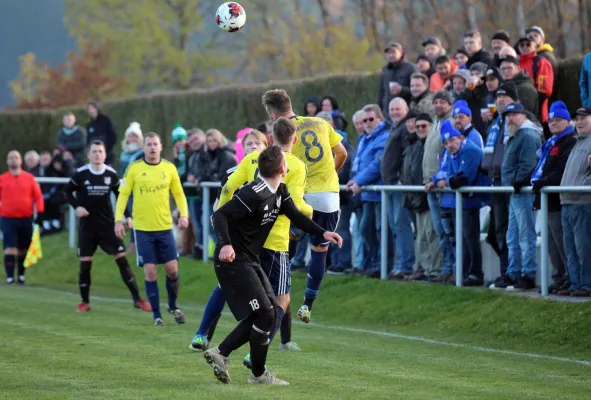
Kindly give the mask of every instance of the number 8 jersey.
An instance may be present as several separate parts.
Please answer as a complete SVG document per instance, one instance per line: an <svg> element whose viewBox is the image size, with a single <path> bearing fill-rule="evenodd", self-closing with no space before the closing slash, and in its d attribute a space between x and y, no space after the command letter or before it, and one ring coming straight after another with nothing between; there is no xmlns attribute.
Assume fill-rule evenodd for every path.
<svg viewBox="0 0 591 400"><path fill-rule="evenodd" d="M337 133L329 123L322 119L313 117L307 117L295 116L290 119L296 126L297 129L296 134L298 139L293 148L291 153L304 162L308 170L307 183L305 189L305 194L322 193L330 192L339 194L339 184L338 177L332 152L332 148L338 145L342 140L342 136ZM307 201L311 205L316 209L312 203Z"/></svg>

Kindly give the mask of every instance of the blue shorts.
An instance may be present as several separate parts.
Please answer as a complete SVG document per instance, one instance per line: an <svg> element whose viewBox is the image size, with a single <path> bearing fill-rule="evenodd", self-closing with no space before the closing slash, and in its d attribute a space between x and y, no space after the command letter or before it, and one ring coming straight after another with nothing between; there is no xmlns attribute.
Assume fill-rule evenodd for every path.
<svg viewBox="0 0 591 400"><path fill-rule="evenodd" d="M1 225L3 237L3 248L16 248L19 250L28 250L32 240L33 230L33 217L25 218L15 218L1 217Z"/></svg>
<svg viewBox="0 0 591 400"><path fill-rule="evenodd" d="M278 296L284 295L290 293L291 283L291 275L289 253L287 252L275 251L263 248L259 256L262 269L269 279L272 288L275 295Z"/></svg>
<svg viewBox="0 0 591 400"><path fill-rule="evenodd" d="M146 231L134 230L136 249L137 265L141 267L145 264L152 264L161 265L173 260L178 260L179 256L176 248L176 244L173 232L172 230L158 231Z"/></svg>
<svg viewBox="0 0 591 400"><path fill-rule="evenodd" d="M313 211L313 215L312 218L314 222L327 231L334 232L336 229L339 220L340 214L340 210L335 212L327 213L317 211ZM327 247L330 243L329 241L325 240L323 236L310 235L310 242L312 246Z"/></svg>

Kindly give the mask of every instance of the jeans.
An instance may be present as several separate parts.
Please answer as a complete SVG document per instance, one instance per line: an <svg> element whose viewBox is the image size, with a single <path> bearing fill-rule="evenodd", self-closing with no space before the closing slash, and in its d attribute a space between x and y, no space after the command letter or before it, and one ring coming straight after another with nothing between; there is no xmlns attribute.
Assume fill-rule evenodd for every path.
<svg viewBox="0 0 591 400"><path fill-rule="evenodd" d="M340 209L340 218L337 226L336 231L343 239L342 247L340 249L336 244L331 244L329 251L329 255L331 261L330 265L346 268L351 268L352 264L352 237L350 232L351 208L350 204L343 204Z"/></svg>
<svg viewBox="0 0 591 400"><path fill-rule="evenodd" d="M463 253L463 278L482 279L483 277L482 262L482 256L480 242L480 210L477 208L463 208L462 223L462 233ZM454 219L455 217L455 209L454 211Z"/></svg>
<svg viewBox="0 0 591 400"><path fill-rule="evenodd" d="M435 234L431 239L437 241L438 245L430 244L430 255L432 262L432 272L441 272L444 262L449 264L449 254L444 254L445 248L444 244L443 227L441 219L440 199L438 193L428 193L427 197L429 206L429 208ZM453 269L453 262L448 269Z"/></svg>
<svg viewBox="0 0 591 400"><path fill-rule="evenodd" d="M567 261L563 239L562 216L562 212L558 211L556 212L548 212L548 231L549 235L548 240L548 253L553 266L553 271L552 278L555 283L561 284L567 277L568 272L566 268Z"/></svg>
<svg viewBox="0 0 591 400"><path fill-rule="evenodd" d="M201 221L202 215L202 202L198 199L188 199L189 212L190 218L194 228L194 232L196 240L195 243L196 244L202 245L203 240L202 235L202 225Z"/></svg>
<svg viewBox="0 0 591 400"><path fill-rule="evenodd" d="M352 227L353 256L353 267L359 269L363 269L363 262L365 255L365 246L363 241L363 237L361 233L360 226L361 219L363 214L362 212L362 208L357 208L354 212L355 216L354 223Z"/></svg>
<svg viewBox="0 0 591 400"><path fill-rule="evenodd" d="M390 202L388 210L388 219L389 225L395 237L396 261L394 268L394 272L399 273L412 273L415 260L414 243L414 234L411 225L411 218L409 210L403 206L404 193L400 192L392 192L390 195Z"/></svg>
<svg viewBox="0 0 591 400"><path fill-rule="evenodd" d="M363 263L363 269L367 270L380 269L380 240L381 218L381 203L367 202L363 204L363 213L359 228L361 232L366 252Z"/></svg>
<svg viewBox="0 0 591 400"><path fill-rule="evenodd" d="M524 194L513 194L510 196L509 217L509 222L507 234L508 258L508 264L507 273L513 280L517 280L520 276L524 275L530 279L535 280L537 268L536 249L536 243L537 237L535 227L535 212L533 208L534 194L530 193Z"/></svg>
<svg viewBox="0 0 591 400"><path fill-rule="evenodd" d="M564 247L566 252L568 269L571 285L571 289L578 290L576 289L591 291L591 204L583 205L562 205L562 216Z"/></svg>
<svg viewBox="0 0 591 400"><path fill-rule="evenodd" d="M499 252L501 275L502 277L506 274L508 266L508 255L507 238L509 214L510 195L506 193L500 194L492 194L490 203L491 209L491 216L494 220L492 225L494 226L494 232Z"/></svg>
<svg viewBox="0 0 591 400"><path fill-rule="evenodd" d="M453 209L441 208L441 222L443 230L443 234L442 238L444 250L444 263L441 272L442 275L451 275L455 273L455 265L456 261L455 252L455 223L453 213Z"/></svg>

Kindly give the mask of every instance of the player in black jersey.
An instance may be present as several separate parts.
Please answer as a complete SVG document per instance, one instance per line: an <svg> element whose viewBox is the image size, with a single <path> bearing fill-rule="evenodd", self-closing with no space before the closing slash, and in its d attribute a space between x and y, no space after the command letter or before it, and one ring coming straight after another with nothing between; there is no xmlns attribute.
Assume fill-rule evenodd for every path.
<svg viewBox="0 0 591 400"><path fill-rule="evenodd" d="M249 384L263 384L288 385L288 383L273 376L265 367L269 341L269 334L276 319L275 298L270 282L260 265L259 255L270 231L279 214L284 214L297 226L306 232L324 237L328 241L342 245L342 239L338 234L326 231L301 213L294 204L282 180L287 171L286 159L280 147L272 146L260 153L258 164L260 177L241 188L232 199L214 213L213 220L215 231L218 239L214 256L215 271L233 315L240 321L237 327L216 347L205 352L204 357L213 368L215 376L224 383L231 383L227 368L228 357L232 351L249 342L251 351L252 371L248 379Z"/></svg>
<svg viewBox="0 0 591 400"><path fill-rule="evenodd" d="M91 275L92 257L99 246L108 254L114 256L122 278L131 293L135 307L150 312L152 311L149 303L141 299L135 277L126 258L124 242L115 235L114 228L115 224L111 199L111 191L117 196L120 180L115 170L105 164L106 152L104 143L100 141L95 141L91 143L88 156L90 163L78 169L72 177L66 188L66 194L68 202L75 210L76 216L80 218L78 234L78 254L80 261L79 284L82 301L76 310L80 312L90 311L89 298Z"/></svg>

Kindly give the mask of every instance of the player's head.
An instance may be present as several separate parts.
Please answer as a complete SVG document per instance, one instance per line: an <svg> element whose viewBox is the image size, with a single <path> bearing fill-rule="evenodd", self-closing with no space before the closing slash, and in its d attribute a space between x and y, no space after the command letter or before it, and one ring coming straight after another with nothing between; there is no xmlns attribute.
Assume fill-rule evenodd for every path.
<svg viewBox="0 0 591 400"><path fill-rule="evenodd" d="M22 166L22 160L21 156L19 152L15 150L13 150L8 153L7 158L7 165L10 170L20 170Z"/></svg>
<svg viewBox="0 0 591 400"><path fill-rule="evenodd" d="M272 136L273 144L284 147L294 144L296 141L296 127L294 123L289 119L284 117L279 117L273 125L273 132Z"/></svg>
<svg viewBox="0 0 591 400"><path fill-rule="evenodd" d="M291 101L289 97L285 91L281 89L275 89L266 92L262 98L262 104L269 116L273 121L277 120L280 117L288 115L292 112L292 106Z"/></svg>
<svg viewBox="0 0 591 400"><path fill-rule="evenodd" d="M255 151L262 151L267 148L269 144L266 136L262 133L255 129L251 129L242 139L242 144L245 156Z"/></svg>
<svg viewBox="0 0 591 400"><path fill-rule="evenodd" d="M144 135L144 142L143 149L146 159L150 162L158 162L162 151L162 145L160 136L156 133L150 132Z"/></svg>
<svg viewBox="0 0 591 400"><path fill-rule="evenodd" d="M287 164L286 159L281 148L277 146L270 146L259 155L258 162L259 172L260 176L266 179L271 179L279 177L283 178L287 171Z"/></svg>
<svg viewBox="0 0 591 400"><path fill-rule="evenodd" d="M91 164L96 165L101 165L105 163L106 157L106 148L103 142L98 140L96 140L90 143L88 154L88 158Z"/></svg>

